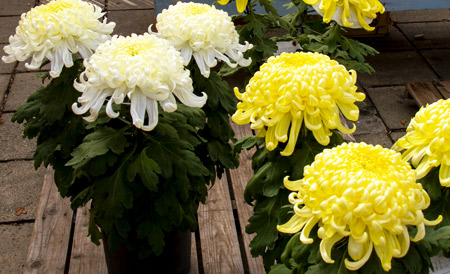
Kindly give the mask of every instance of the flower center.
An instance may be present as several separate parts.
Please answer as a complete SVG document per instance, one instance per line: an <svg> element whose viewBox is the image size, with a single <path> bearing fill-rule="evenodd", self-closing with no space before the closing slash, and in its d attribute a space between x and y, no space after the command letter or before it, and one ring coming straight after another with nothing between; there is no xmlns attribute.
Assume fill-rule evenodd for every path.
<svg viewBox="0 0 450 274"><path fill-rule="evenodd" d="M142 41L139 43L124 43L121 45L117 46L117 48L113 52L116 57L118 55L123 56L123 55L130 56L145 55L153 52L153 43L149 41Z"/></svg>
<svg viewBox="0 0 450 274"><path fill-rule="evenodd" d="M210 11L211 9L211 7L207 5L199 4L194 4L190 5L185 5L183 9L181 11L184 16L194 16L206 13Z"/></svg>

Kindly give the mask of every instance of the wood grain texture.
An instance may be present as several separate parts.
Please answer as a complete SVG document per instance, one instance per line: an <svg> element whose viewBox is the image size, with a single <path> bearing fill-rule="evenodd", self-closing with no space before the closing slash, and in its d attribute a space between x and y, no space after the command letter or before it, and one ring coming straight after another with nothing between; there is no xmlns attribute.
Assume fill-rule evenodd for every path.
<svg viewBox="0 0 450 274"><path fill-rule="evenodd" d="M255 258L251 256L249 245L255 234L249 234L245 233L245 228L248 224L248 220L253 214L253 208L244 201L244 190L248 182L253 175L253 171L251 167L251 159L256 149L249 150L251 151L243 150L240 154L240 164L238 168L234 170L230 170L230 175L235 199L239 218L240 230L242 233L245 251L250 273L254 274L261 273L265 273L262 258L258 257ZM250 130L249 125L244 125L242 126L231 123L237 139L245 136L252 135L252 131Z"/></svg>
<svg viewBox="0 0 450 274"><path fill-rule="evenodd" d="M239 246L229 191L227 181L227 176L224 174L220 180L216 180L215 185L209 190L207 200L205 204L200 206L198 212L198 219L204 272L207 274L218 273L230 274L231 273L244 273L244 269Z"/></svg>
<svg viewBox="0 0 450 274"><path fill-rule="evenodd" d="M199 274L199 269L197 251L196 244L195 233L192 233L191 238L191 266L189 274Z"/></svg>
<svg viewBox="0 0 450 274"><path fill-rule="evenodd" d="M442 98L441 94L438 91L433 85L430 81L426 83L408 83L406 86L406 90L413 98L419 106L425 106L434 102Z"/></svg>
<svg viewBox="0 0 450 274"><path fill-rule="evenodd" d="M445 100L450 98L450 81L439 81L441 82L436 82L434 83L436 87L439 91L439 92Z"/></svg>
<svg viewBox="0 0 450 274"><path fill-rule="evenodd" d="M98 246L91 242L90 237L88 237L89 213L90 203L83 207L78 208L75 223L75 227L74 231L69 273L74 274L89 274L93 273L100 274L107 274L107 270L102 241L99 242L102 243Z"/></svg>
<svg viewBox="0 0 450 274"><path fill-rule="evenodd" d="M24 270L24 274L41 273L45 274L50 273L55 274L64 273L67 251L70 234L73 213L70 207L70 203L69 199L62 199L53 180L53 170L48 168L45 174L43 188L42 187L36 218Z"/></svg>

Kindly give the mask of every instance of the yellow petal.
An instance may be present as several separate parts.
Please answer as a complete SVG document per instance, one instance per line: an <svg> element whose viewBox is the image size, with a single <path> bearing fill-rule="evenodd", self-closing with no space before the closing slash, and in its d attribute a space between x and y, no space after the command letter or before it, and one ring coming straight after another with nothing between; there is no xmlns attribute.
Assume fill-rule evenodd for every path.
<svg viewBox="0 0 450 274"><path fill-rule="evenodd" d="M301 242L305 244L311 244L313 241L313 239L308 237L312 229L319 220L319 218L313 217L309 219L302 231L300 237Z"/></svg>
<svg viewBox="0 0 450 274"><path fill-rule="evenodd" d="M450 187L450 165L446 165L448 164L441 163L441 166L439 172L439 176L440 184L445 187Z"/></svg>
<svg viewBox="0 0 450 274"><path fill-rule="evenodd" d="M241 13L245 11L248 1L249 0L236 0L236 4L238 12Z"/></svg>
<svg viewBox="0 0 450 274"><path fill-rule="evenodd" d="M220 0L217 2L221 5L225 5L231 0Z"/></svg>
<svg viewBox="0 0 450 274"><path fill-rule="evenodd" d="M349 244L349 253L352 258L353 259L357 261L352 262L347 259L345 259L345 264L347 269L354 271L358 270L360 268L367 262L370 257L373 250L373 244L372 242L368 242L363 245L362 250L362 255L359 260L355 259L350 253L350 241ZM352 237L350 237L351 241Z"/></svg>
<svg viewBox="0 0 450 274"><path fill-rule="evenodd" d="M342 239L343 237L341 234L337 233L335 233L331 238L323 239L320 244L320 251L322 258L326 263L330 263L331 264L335 262L333 261L335 260L331 259L331 251L335 243Z"/></svg>
<svg viewBox="0 0 450 274"><path fill-rule="evenodd" d="M293 152L295 148L297 141L298 136L302 123L303 118L302 116L297 119L292 118L292 120L288 142L285 148L280 154L283 156L290 156Z"/></svg>
<svg viewBox="0 0 450 274"><path fill-rule="evenodd" d="M292 234L296 233L302 229L306 223L308 219L307 218L303 218L296 215L294 215L288 222L282 225L277 225L277 230L280 232L285 233Z"/></svg>
<svg viewBox="0 0 450 274"><path fill-rule="evenodd" d="M286 176L283 181L284 186L288 189L292 191L299 191L301 188L302 180L298 180L292 181L289 180L289 176Z"/></svg>

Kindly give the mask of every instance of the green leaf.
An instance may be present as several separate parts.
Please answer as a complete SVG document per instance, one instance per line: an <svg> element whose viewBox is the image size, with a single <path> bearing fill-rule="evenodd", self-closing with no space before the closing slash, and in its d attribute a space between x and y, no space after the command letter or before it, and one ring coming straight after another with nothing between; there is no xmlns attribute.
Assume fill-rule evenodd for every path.
<svg viewBox="0 0 450 274"><path fill-rule="evenodd" d="M232 153L232 149L230 144L221 142L218 140L211 140L207 143L209 155L214 162L220 161L220 162L224 167L232 169L236 166L234 159L235 159L234 155Z"/></svg>
<svg viewBox="0 0 450 274"><path fill-rule="evenodd" d="M73 158L65 165L70 166L74 166L72 167L77 168L85 164L88 160L100 155L104 154L111 150L113 152L120 155L129 144L123 134L123 130L116 130L112 128L103 127L105 128L97 128L96 130L85 137L83 142L80 146L76 148L72 154Z"/></svg>
<svg viewBox="0 0 450 274"><path fill-rule="evenodd" d="M403 258L402 258L397 259L402 262L404 267L408 272L409 273L419 273L422 269L423 265L423 261L420 254L419 253L414 246L410 246L410 247L407 253Z"/></svg>
<svg viewBox="0 0 450 274"><path fill-rule="evenodd" d="M282 205L287 202L288 191L282 192L278 195L273 197L264 199L262 202L256 204L254 208L254 215L249 219L249 223L246 227L245 231L250 234L255 233L257 234L250 243L251 253L254 256L262 255L265 251L267 247L269 248L273 247L275 241L278 236L278 232L276 228L278 221L278 212Z"/></svg>
<svg viewBox="0 0 450 274"><path fill-rule="evenodd" d="M147 156L147 149L145 147L139 155L136 160L129 165L128 172L128 180L133 182L137 173L141 179L141 180L145 187L151 191L158 191L157 185L159 181L157 174L161 174L161 169L155 161Z"/></svg>
<svg viewBox="0 0 450 274"><path fill-rule="evenodd" d="M165 244L163 231L158 227L155 225L151 225L150 230L148 234L148 242L150 246L151 246L153 251L157 256L161 254L163 251Z"/></svg>
<svg viewBox="0 0 450 274"><path fill-rule="evenodd" d="M343 49L348 51L351 57L356 58L359 62L363 63L365 59L364 56L368 55L369 54L373 55L378 53L375 49L358 41L348 38L344 38L342 42L342 47Z"/></svg>
<svg viewBox="0 0 450 274"><path fill-rule="evenodd" d="M278 265L273 265L270 270L269 274L295 274L294 270L292 270L288 268L283 264L276 264Z"/></svg>
<svg viewBox="0 0 450 274"><path fill-rule="evenodd" d="M440 200L445 193L448 193L447 188L445 188L440 185L439 176L439 167L435 167L430 170L430 171L425 177L419 180L418 181L419 184L420 182L429 195L432 201Z"/></svg>
<svg viewBox="0 0 450 274"><path fill-rule="evenodd" d="M119 164L115 169L112 175L97 179L93 187L92 194L93 198L92 207L92 211L101 225L103 230L108 234L113 228L115 223L123 216L125 209L130 209L133 204L133 193L127 184L126 178L126 174L129 158L132 153L127 156L124 156Z"/></svg>
<svg viewBox="0 0 450 274"><path fill-rule="evenodd" d="M440 226L449 226L450 224L450 194L448 189L444 189L443 192L442 196L438 199L431 202L429 207L425 210L423 212L425 216L428 220L434 220L438 218L440 214L443 218L442 223L441 221Z"/></svg>
<svg viewBox="0 0 450 274"><path fill-rule="evenodd" d="M305 166L309 165L313 162L316 155L322 152L325 147L317 143L313 142L308 142L304 141L300 149L296 149L292 155L291 164L293 168L292 175L290 179L295 180L301 179L303 176L303 171Z"/></svg>
<svg viewBox="0 0 450 274"><path fill-rule="evenodd" d="M251 203L251 201L257 197L262 194L267 197L272 197L278 194L279 189L284 189L283 180L286 174L285 169L289 164L288 158L279 156L276 160L265 163L260 169L258 169L254 175L249 181L244 191L244 198L247 203Z"/></svg>

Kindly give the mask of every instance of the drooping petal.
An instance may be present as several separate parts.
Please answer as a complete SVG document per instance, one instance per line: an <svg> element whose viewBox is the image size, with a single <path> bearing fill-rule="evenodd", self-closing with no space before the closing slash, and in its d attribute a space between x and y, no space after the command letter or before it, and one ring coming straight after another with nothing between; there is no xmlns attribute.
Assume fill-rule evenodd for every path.
<svg viewBox="0 0 450 274"><path fill-rule="evenodd" d="M103 16L101 8L91 3L79 0L55 0L45 4L37 6L21 16L18 27L16 29L16 34L10 37L10 44L4 48L5 52L10 55L2 57L3 62L24 61L31 57L31 63L26 63L26 67L30 69L39 69L45 57L51 62L51 66L50 75L55 78L59 76L64 66L69 67L73 66L72 54L80 53L83 58L87 58L98 45L110 39L110 35L115 27L115 23L106 23L106 19L102 22L98 20ZM82 33L90 33L90 35L79 35Z"/></svg>
<svg viewBox="0 0 450 274"><path fill-rule="evenodd" d="M201 73L204 77L208 78L210 74L210 68L215 67L218 60L226 62L230 67L234 67L238 64L241 66L249 66L251 62L251 58L245 59L243 53L252 47L247 41L244 45L239 44L239 36L231 19L227 13L210 5L190 2L184 3L180 1L176 5L172 5L167 9L163 10L157 17L157 22L156 27L158 31L157 35L169 41L171 45L180 50L187 66L193 54L196 63ZM238 10L245 10L248 0L237 0ZM230 0L220 0L218 4L226 4ZM235 63L230 60L231 58Z"/></svg>

